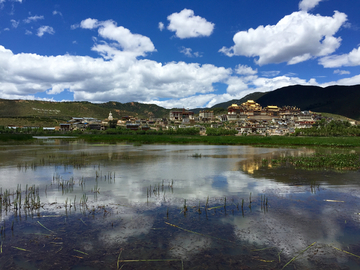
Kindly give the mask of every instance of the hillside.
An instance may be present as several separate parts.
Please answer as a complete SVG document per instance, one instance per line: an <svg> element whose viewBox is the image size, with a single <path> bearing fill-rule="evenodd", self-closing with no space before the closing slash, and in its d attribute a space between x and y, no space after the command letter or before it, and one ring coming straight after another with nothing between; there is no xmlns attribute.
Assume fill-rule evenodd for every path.
<svg viewBox="0 0 360 270"><path fill-rule="evenodd" d="M221 103L217 104L212 107L212 109L215 108L226 108L232 105L233 104L237 104L239 105L247 101L248 100L252 100L256 101L257 100L266 94L266 93L259 92L255 92L250 94L249 94L242 98L238 100L236 99Z"/></svg>
<svg viewBox="0 0 360 270"><path fill-rule="evenodd" d="M153 104L144 104L136 102L123 103L110 101L106 103L74 102L55 102L24 100L10 100L0 99L0 125L16 124L21 125L34 125L41 122L43 126L52 126L68 120L72 117L91 117L99 119L106 119L110 111L113 113L114 118L120 118L124 116L133 116L139 118L159 118L168 117L170 110ZM252 93L239 100L231 100L227 102L217 104L211 108L216 114L227 113L227 107L234 103L240 104L250 99L254 100L264 107L270 105L284 106L287 105L299 107L301 110L305 110L342 115L355 120L360 120L360 85L350 86L332 86L324 88L313 86L306 86L297 85L293 86L285 87L270 92L262 93L258 92ZM210 108L199 108L191 110L196 114L201 110Z"/></svg>
<svg viewBox="0 0 360 270"><path fill-rule="evenodd" d="M297 85L280 88L276 90L264 93L256 92L250 94L238 100L232 100L214 105L211 109L220 108L227 109L227 107L234 103L239 105L248 100L253 100L260 104L263 108L269 105L275 105L280 107L288 105L291 106L295 106L303 110L308 110L316 112L330 113L332 114L341 115L356 120L360 120L360 85L348 86L330 86L325 88L314 86L306 86ZM195 109L194 112L197 112L203 109Z"/></svg>
<svg viewBox="0 0 360 270"><path fill-rule="evenodd" d="M107 118L110 111L112 111L114 117L119 118L123 116L135 116L139 118L160 117L167 117L169 110L163 108L156 105L150 105L133 102L124 104L117 102L110 102L98 104L87 102L52 102L28 100L10 100L0 99L0 118L19 117L35 117L61 119L69 119L72 117L91 117L101 119Z"/></svg>
<svg viewBox="0 0 360 270"><path fill-rule="evenodd" d="M302 110L310 110L316 112L323 112L341 115L358 120L360 119L360 85L348 86L331 86L324 88L313 86L306 86L296 85L278 89L267 93L256 100L261 106L275 105L280 106L289 105L298 107Z"/></svg>
<svg viewBox="0 0 360 270"><path fill-rule="evenodd" d="M227 113L227 109L230 105L235 104L240 104L245 102L248 100L256 100L265 94L265 93L258 92L254 92L254 93L249 94L239 100L235 99L225 102L216 104L210 108L202 108L190 109L196 114L197 114L202 110L210 110L208 109L214 110L214 115L222 113L225 114Z"/></svg>

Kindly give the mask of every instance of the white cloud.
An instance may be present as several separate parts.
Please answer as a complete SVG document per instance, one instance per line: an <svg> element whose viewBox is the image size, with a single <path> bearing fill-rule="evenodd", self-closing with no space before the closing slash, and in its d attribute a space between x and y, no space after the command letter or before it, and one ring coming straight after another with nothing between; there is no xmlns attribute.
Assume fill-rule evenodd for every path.
<svg viewBox="0 0 360 270"><path fill-rule="evenodd" d="M4 70L0 75L0 96L5 98L33 95L38 92L46 92L50 94L57 94L67 89L74 94L74 100L86 100L97 102L112 100L145 102L160 99L178 99L187 98L201 102L214 91L213 83L224 81L232 73L231 69L209 65L202 65L195 63L173 62L163 64L153 61L144 59L138 60L138 56L156 50L149 38L136 34L132 34L129 30L122 27L117 27L113 21L100 22L96 21L100 38L108 39L112 41L110 45L104 40L97 40L92 50L98 51L104 58L95 58L80 56L63 55L55 56L45 56L24 53L14 54L0 45L0 70ZM204 98L189 98L199 94Z"/></svg>
<svg viewBox="0 0 360 270"><path fill-rule="evenodd" d="M164 28L164 24L161 22L159 22L158 27L161 32Z"/></svg>
<svg viewBox="0 0 360 270"><path fill-rule="evenodd" d="M304 11L308 11L312 9L320 3L318 2L324 1L322 0L301 0L299 4L299 9Z"/></svg>
<svg viewBox="0 0 360 270"><path fill-rule="evenodd" d="M22 20L26 23L29 23L44 19L44 16L40 16L36 15L35 16L31 16L26 19Z"/></svg>
<svg viewBox="0 0 360 270"><path fill-rule="evenodd" d="M54 15L58 15L63 16L62 13L56 10L54 10L52 14Z"/></svg>
<svg viewBox="0 0 360 270"><path fill-rule="evenodd" d="M183 46L182 47L180 51L182 53L188 57L202 57L201 53L197 52L192 52L192 49L191 48L187 48Z"/></svg>
<svg viewBox="0 0 360 270"><path fill-rule="evenodd" d="M352 50L349 54L336 55L332 55L324 57L319 60L319 64L322 65L326 68L332 68L346 66L359 66L360 64L360 47L356 48Z"/></svg>
<svg viewBox="0 0 360 270"><path fill-rule="evenodd" d="M71 30L74 30L80 27L80 25L79 24L75 24L70 26Z"/></svg>
<svg viewBox="0 0 360 270"><path fill-rule="evenodd" d="M22 3L22 0L10 0L12 1ZM6 0L0 0L0 4L6 2Z"/></svg>
<svg viewBox="0 0 360 270"><path fill-rule="evenodd" d="M247 31L241 31L235 34L233 38L235 45L229 48L223 47L220 51L229 56L240 55L251 57L259 57L255 62L259 65L286 62L289 64L295 64L309 59L313 57L324 56L333 53L340 45L342 39L333 36L347 20L346 14L335 11L334 17L328 17L309 14L303 11L299 11L286 16L275 25L260 26L255 29L250 29Z"/></svg>
<svg viewBox="0 0 360 270"><path fill-rule="evenodd" d="M187 38L209 36L212 34L214 28L214 24L199 16L194 16L194 11L189 9L184 9L179 13L174 13L168 16L167 18L170 22L167 29L174 32L177 37L182 39Z"/></svg>
<svg viewBox="0 0 360 270"><path fill-rule="evenodd" d="M33 34L32 31L28 30L26 30L25 33L27 35L32 35Z"/></svg>
<svg viewBox="0 0 360 270"><path fill-rule="evenodd" d="M241 77L236 78L232 77L227 81L228 87L227 92L230 94L235 95L242 97L250 93L255 92L265 92L274 90L282 87L299 84L304 85L317 85L317 83L313 78L309 81L295 77L280 76L272 78L266 78L255 76L251 76L246 78L239 78Z"/></svg>
<svg viewBox="0 0 360 270"><path fill-rule="evenodd" d="M38 28L37 36L41 37L46 33L53 35L55 32L53 28L49 26L42 26Z"/></svg>
<svg viewBox="0 0 360 270"><path fill-rule="evenodd" d="M280 74L280 71L263 71L261 72L262 76L267 77L274 77Z"/></svg>
<svg viewBox="0 0 360 270"><path fill-rule="evenodd" d="M350 74L350 71L342 70L336 69L338 70L334 70L333 74L334 72L334 74L345 75Z"/></svg>
<svg viewBox="0 0 360 270"><path fill-rule="evenodd" d="M2 30L6 31L10 31L10 29L9 28L5 28Z"/></svg>
<svg viewBox="0 0 360 270"><path fill-rule="evenodd" d="M207 64L178 62L162 63L143 58L148 53L156 51L152 42L148 37L133 33L112 21L100 21L93 19L87 19L79 24L85 29L97 29L98 37L94 38L93 50L99 53L100 57L66 55L49 56L27 53L16 54L0 45L0 98L9 98L34 99L35 94L43 92L53 96L67 90L74 94L74 100L85 100L93 102L105 102L111 100L126 102L134 101L152 103L169 108L174 107L190 107L188 108L211 106L234 98L238 99L252 92L257 91L265 92L285 86L299 84L307 84L318 85L314 78L308 81L292 76L279 76L272 78L259 77L256 70L244 65L238 65L234 70ZM228 86L225 93L215 88L215 83L221 83ZM360 81L360 78L352 78L353 82ZM352 80L339 81L345 83Z"/></svg>
<svg viewBox="0 0 360 270"><path fill-rule="evenodd" d="M245 65L238 65L237 67L236 65L235 71L237 74L242 75L252 75L257 74L257 70L258 69L254 70L252 68Z"/></svg>
<svg viewBox="0 0 360 270"><path fill-rule="evenodd" d="M88 29L93 29L98 27L99 25L98 20L89 18L88 19L81 21L80 26L81 28Z"/></svg>
<svg viewBox="0 0 360 270"><path fill-rule="evenodd" d="M360 84L360 75L355 75L355 76L338 80L339 81L333 81L321 84L322 87L325 87L333 85L355 85Z"/></svg>
<svg viewBox="0 0 360 270"><path fill-rule="evenodd" d="M12 19L10 20L12 24L12 26L13 28L17 28L19 24L19 21L17 21Z"/></svg>

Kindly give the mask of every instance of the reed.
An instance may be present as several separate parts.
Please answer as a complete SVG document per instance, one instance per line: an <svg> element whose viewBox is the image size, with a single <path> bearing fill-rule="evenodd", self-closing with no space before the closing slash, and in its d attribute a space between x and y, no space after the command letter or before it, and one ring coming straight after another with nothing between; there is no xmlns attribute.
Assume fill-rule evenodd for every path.
<svg viewBox="0 0 360 270"><path fill-rule="evenodd" d="M211 238L218 240L227 242L234 243L234 242L229 240L223 239L208 235L200 233L186 229L170 223L166 222L164 223L170 226L174 227L187 232L203 236Z"/></svg>
<svg viewBox="0 0 360 270"><path fill-rule="evenodd" d="M292 262L295 260L296 260L296 258L302 254L315 244L317 243L315 242L313 243L307 247L307 248L303 250L297 255L291 259L288 263L284 265L282 269L283 269L287 266Z"/></svg>
<svg viewBox="0 0 360 270"><path fill-rule="evenodd" d="M38 221L36 222L45 229L55 234L57 234L55 232L49 229L42 224L40 223L42 222Z"/></svg>
<svg viewBox="0 0 360 270"><path fill-rule="evenodd" d="M346 251L344 250L342 250L333 246L330 247L332 247L337 250L338 250L347 254L355 257L360 258L360 256L354 254Z"/></svg>

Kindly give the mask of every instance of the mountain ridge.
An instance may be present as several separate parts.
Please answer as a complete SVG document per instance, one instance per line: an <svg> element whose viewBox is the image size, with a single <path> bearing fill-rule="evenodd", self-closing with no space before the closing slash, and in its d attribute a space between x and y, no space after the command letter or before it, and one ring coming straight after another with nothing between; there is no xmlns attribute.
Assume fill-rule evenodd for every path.
<svg viewBox="0 0 360 270"><path fill-rule="evenodd" d="M236 99L214 105L210 108L197 108L190 110L197 114L201 110L213 110L219 113L227 113L227 107L234 103L239 105L249 99L256 101L263 107L270 105L283 106L295 106L303 110L310 110L316 112L322 112L342 115L353 119L360 120L360 85L346 86L329 86L324 88L316 86L293 85L266 92L255 92L247 95L240 99ZM136 102L121 103L115 101L111 101L104 103L93 103L86 101L56 102L52 101L22 100L14 100L0 99L0 118L27 117L39 117L63 119L69 119L72 117L91 117L101 119L106 119L110 111L113 113L114 118L120 118L124 116L131 116L139 118L163 118L168 116L171 109L166 109L154 104L147 104Z"/></svg>

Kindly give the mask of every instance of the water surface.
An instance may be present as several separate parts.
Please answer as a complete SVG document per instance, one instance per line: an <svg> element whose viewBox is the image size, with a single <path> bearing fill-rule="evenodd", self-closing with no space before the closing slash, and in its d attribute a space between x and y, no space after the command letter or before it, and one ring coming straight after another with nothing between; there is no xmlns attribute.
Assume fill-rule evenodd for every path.
<svg viewBox="0 0 360 270"><path fill-rule="evenodd" d="M0 178L2 199L1 224L1 247L0 266L5 269L133 269L280 269L297 256L285 269L358 269L360 255L359 172L309 171L284 167L270 168L262 163L262 158L270 159L288 155L309 155L317 151L330 152L349 152L355 150L263 148L247 146L167 145L87 144L80 141L70 141L58 139L48 139L37 145L21 146L0 146ZM25 204L25 197L29 198L27 208Z"/></svg>

